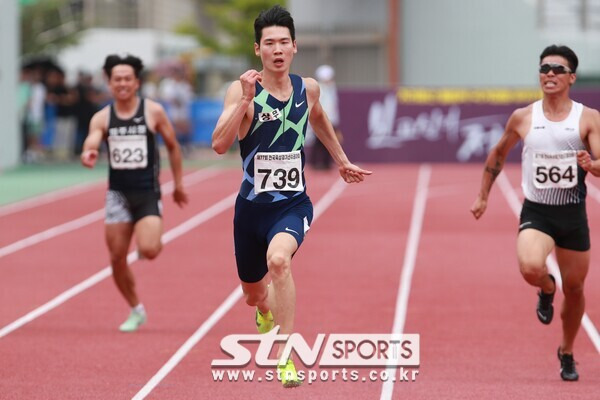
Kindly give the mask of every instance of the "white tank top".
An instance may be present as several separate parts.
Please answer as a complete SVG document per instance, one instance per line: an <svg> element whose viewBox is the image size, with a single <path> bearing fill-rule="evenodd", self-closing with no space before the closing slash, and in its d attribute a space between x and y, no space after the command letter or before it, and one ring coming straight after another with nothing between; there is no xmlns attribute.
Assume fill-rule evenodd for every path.
<svg viewBox="0 0 600 400"><path fill-rule="evenodd" d="M570 113L567 118L559 122L549 121L543 113L542 100L533 103L531 127L524 140L524 145L522 153L522 188L525 198L533 202L551 205L559 205L579 203L585 202L586 188L584 181L586 172L576 164L576 150L585 150L585 146L581 139L580 132L580 120L584 105L573 101Z"/></svg>

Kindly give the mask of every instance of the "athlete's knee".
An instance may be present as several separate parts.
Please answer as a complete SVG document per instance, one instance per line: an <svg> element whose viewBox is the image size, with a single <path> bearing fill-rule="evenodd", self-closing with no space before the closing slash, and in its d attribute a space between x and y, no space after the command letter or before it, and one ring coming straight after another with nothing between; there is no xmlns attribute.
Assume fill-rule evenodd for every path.
<svg viewBox="0 0 600 400"><path fill-rule="evenodd" d="M267 263L270 274L275 278L281 278L286 276L290 273L291 261L290 257L280 252L275 252L268 257Z"/></svg>
<svg viewBox="0 0 600 400"><path fill-rule="evenodd" d="M111 253L110 256L111 265L114 271L115 270L120 270L125 268L127 264L127 257L125 253L117 252L119 253Z"/></svg>
<svg viewBox="0 0 600 400"><path fill-rule="evenodd" d="M583 296L584 290L584 285L583 281L572 281L567 279L567 280L563 282L563 292L566 299L573 298L578 298Z"/></svg>
<svg viewBox="0 0 600 400"><path fill-rule="evenodd" d="M531 260L521 260L519 264L521 273L524 279L529 283L533 285L538 285L547 273L544 268L544 264L537 263Z"/></svg>
<svg viewBox="0 0 600 400"><path fill-rule="evenodd" d="M159 242L152 245L144 245L140 246L139 250L138 250L140 257L144 259L151 260L157 257L160 253L162 249L162 244Z"/></svg>
<svg viewBox="0 0 600 400"><path fill-rule="evenodd" d="M267 296L267 292L266 288L263 290L258 290L244 293L246 303L251 306L256 306L261 303L265 300Z"/></svg>

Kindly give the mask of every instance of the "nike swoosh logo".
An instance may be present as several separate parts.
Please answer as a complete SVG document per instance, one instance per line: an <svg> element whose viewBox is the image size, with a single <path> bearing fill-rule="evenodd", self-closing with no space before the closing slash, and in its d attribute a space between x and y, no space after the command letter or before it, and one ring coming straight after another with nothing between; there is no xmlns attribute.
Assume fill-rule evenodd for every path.
<svg viewBox="0 0 600 400"><path fill-rule="evenodd" d="M537 313L540 319L544 320L542 321L547 321L548 318L539 311L537 311Z"/></svg>
<svg viewBox="0 0 600 400"><path fill-rule="evenodd" d="M295 107L297 108L301 106L303 103L304 105L304 101L303 101L299 103L295 103Z"/></svg>
<svg viewBox="0 0 600 400"><path fill-rule="evenodd" d="M133 118L133 121L136 123L141 123L139 122L143 121L144 117L136 117L138 118Z"/></svg>
<svg viewBox="0 0 600 400"><path fill-rule="evenodd" d="M294 230L291 229L287 227L286 226L285 231L290 232L292 232L299 236L299 233Z"/></svg>
<svg viewBox="0 0 600 400"><path fill-rule="evenodd" d="M521 228L522 228L528 225L532 224L532 222L526 222L522 224L518 227Z"/></svg>

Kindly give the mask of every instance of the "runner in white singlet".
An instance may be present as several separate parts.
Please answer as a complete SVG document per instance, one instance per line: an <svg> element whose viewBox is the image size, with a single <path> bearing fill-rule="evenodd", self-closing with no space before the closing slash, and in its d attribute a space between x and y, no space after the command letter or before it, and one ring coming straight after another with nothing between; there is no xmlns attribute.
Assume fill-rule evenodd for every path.
<svg viewBox="0 0 600 400"><path fill-rule="evenodd" d="M575 82L578 58L569 47L552 45L543 50L539 60L539 80L543 95L543 99L515 111L508 120L504 134L488 156L479 193L470 210L478 220L486 210L489 193L495 179L501 171L509 151L521 139L524 143L522 158L522 186L525 198L521 214L517 246L517 253L521 275L531 285L539 288L537 310L537 317L543 324L550 324L554 313L553 300L556 286L554 277L549 274L545 263L548 255L555 250L563 284L564 300L561 314L563 335L557 351L561 366L560 373L562 380L575 381L579 378L573 357L573 346L584 312L585 301L583 291L585 278L589 269L590 255L589 231L585 205L586 187L584 182L587 172L600 177L600 113L571 99L569 93L571 85Z"/></svg>

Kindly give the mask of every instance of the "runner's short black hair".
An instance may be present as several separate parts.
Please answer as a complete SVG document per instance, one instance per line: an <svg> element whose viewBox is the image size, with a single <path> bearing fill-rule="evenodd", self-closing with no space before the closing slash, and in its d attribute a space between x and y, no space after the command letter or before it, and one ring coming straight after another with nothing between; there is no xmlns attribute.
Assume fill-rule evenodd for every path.
<svg viewBox="0 0 600 400"><path fill-rule="evenodd" d="M271 8L260 12L254 23L255 41L259 45L262 37L262 30L267 27L277 26L288 27L292 41L295 41L295 30L293 18L289 12L284 8L278 5L276 5Z"/></svg>
<svg viewBox="0 0 600 400"><path fill-rule="evenodd" d="M144 67L141 59L132 55L128 54L122 55L115 54L111 54L106 57L103 69L109 79L111 77L112 69L117 65L128 65L132 67L134 71L136 78L140 79L140 74Z"/></svg>
<svg viewBox="0 0 600 400"><path fill-rule="evenodd" d="M544 49L540 56L540 64L544 58L551 55L557 55L563 57L567 60L572 73L575 73L578 66L578 58L574 51L568 47L563 45L550 45Z"/></svg>

